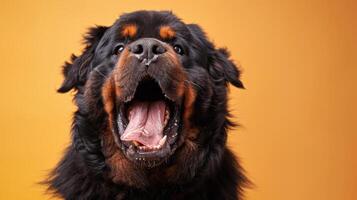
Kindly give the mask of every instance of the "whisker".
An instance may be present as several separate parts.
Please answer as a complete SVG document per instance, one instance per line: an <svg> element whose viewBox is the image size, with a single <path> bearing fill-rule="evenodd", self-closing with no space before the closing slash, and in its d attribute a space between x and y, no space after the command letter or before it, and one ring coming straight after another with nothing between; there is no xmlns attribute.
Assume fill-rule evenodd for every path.
<svg viewBox="0 0 357 200"><path fill-rule="evenodd" d="M199 85L191 81L187 80L184 81L190 84L194 85L199 89L203 89L202 86Z"/></svg>
<svg viewBox="0 0 357 200"><path fill-rule="evenodd" d="M106 77L103 73L98 70L98 68L94 68L94 71L101 75L102 77L106 78Z"/></svg>

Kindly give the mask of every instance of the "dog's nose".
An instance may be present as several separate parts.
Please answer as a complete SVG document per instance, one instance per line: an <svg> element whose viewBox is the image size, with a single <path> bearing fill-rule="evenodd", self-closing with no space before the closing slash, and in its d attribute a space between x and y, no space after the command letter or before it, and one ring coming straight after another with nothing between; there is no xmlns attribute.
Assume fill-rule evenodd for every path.
<svg viewBox="0 0 357 200"><path fill-rule="evenodd" d="M136 41L129 46L129 51L133 54L138 57L138 59L146 65L150 65L150 63L155 61L158 57L160 55L166 52L166 48L165 48L163 43L160 41L154 38L143 38Z"/></svg>

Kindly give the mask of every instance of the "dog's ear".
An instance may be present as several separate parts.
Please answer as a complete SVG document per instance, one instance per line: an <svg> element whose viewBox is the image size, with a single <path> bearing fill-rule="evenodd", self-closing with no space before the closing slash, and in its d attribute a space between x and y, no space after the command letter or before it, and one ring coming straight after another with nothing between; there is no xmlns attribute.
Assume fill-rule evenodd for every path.
<svg viewBox="0 0 357 200"><path fill-rule="evenodd" d="M240 79L240 72L238 68L230 58L229 59L230 55L226 48L220 48L216 49L212 42L208 41L206 35L203 31L198 25L194 24L189 24L188 27L193 37L195 48L200 49L206 51L204 56L207 56L208 59L206 64L208 71L210 75L217 84L221 84L222 83L226 84L228 82L239 88L244 88L244 86Z"/></svg>
<svg viewBox="0 0 357 200"><path fill-rule="evenodd" d="M86 45L81 55L79 56L72 54L71 58L69 62L65 62L62 72L64 76L64 81L60 87L57 91L61 93L67 92L74 88L74 89L78 89L78 87L84 85L86 81L88 74L90 70L90 64L94 56L95 50L99 42L103 36L108 27L102 26L97 26L90 28L88 32L84 36L84 44Z"/></svg>
<svg viewBox="0 0 357 200"><path fill-rule="evenodd" d="M244 89L244 86L240 79L240 72L238 68L234 63L233 61L229 59L229 52L224 48L220 48L214 51L213 59L209 67L209 71L211 75L214 79L218 81L223 78L224 78L227 83L227 81L229 82L236 87Z"/></svg>

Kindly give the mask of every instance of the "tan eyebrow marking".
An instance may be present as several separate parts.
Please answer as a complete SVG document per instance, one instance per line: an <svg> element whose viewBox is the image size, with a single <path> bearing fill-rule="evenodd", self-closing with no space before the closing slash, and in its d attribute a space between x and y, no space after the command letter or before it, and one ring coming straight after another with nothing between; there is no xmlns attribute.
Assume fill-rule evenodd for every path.
<svg viewBox="0 0 357 200"><path fill-rule="evenodd" d="M126 26L125 24L121 32L121 33L123 37L128 37L132 38L136 35L137 31L137 25L133 24L127 24Z"/></svg>
<svg viewBox="0 0 357 200"><path fill-rule="evenodd" d="M175 37L176 33L170 26L166 25L165 26L161 26L160 29L159 33L161 38L164 39L173 39L171 38Z"/></svg>

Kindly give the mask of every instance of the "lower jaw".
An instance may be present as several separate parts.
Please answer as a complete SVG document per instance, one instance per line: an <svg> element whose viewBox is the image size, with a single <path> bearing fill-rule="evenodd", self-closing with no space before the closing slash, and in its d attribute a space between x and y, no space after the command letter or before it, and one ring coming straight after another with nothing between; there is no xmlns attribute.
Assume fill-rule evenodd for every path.
<svg viewBox="0 0 357 200"><path fill-rule="evenodd" d="M124 144L122 150L127 158L136 164L143 167L153 168L163 164L164 163L168 163L172 154L174 154L179 145L179 138L176 138L177 142L176 140L173 144L166 143L163 145L161 149L153 151L141 151L136 147L132 145L128 146L127 148Z"/></svg>

